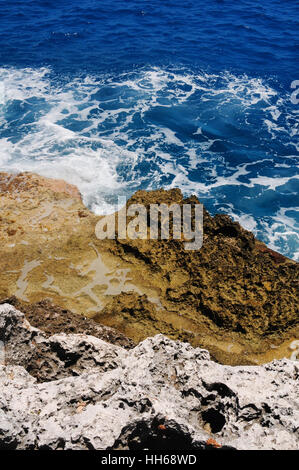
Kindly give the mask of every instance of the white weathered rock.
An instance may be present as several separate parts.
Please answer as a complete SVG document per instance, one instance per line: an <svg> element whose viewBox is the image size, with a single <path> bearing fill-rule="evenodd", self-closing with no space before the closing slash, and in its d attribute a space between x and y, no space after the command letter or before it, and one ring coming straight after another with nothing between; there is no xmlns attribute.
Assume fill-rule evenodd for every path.
<svg viewBox="0 0 299 470"><path fill-rule="evenodd" d="M92 336L82 334L72 335L67 335L63 333L54 335L49 338L36 328L33 328L25 318L24 314L8 304L4 304L0 306L0 339L4 344L4 364L17 365L23 366L32 375L40 382L55 380L72 375L80 375L83 371L92 369L100 371L104 371L118 366L118 361L114 362L121 354L125 355L127 351L122 348L108 343Z"/></svg>
<svg viewBox="0 0 299 470"><path fill-rule="evenodd" d="M128 351L87 335L55 335L48 339L38 330L31 328L21 313L9 305L0 306L0 340L5 342L7 352L6 365L0 366L0 448L37 449L106 449L110 448L153 449L205 448L207 440L211 437L221 444L239 449L298 449L298 363L286 359L272 362L263 366L225 366L212 362L207 351L159 335L145 340L132 350ZM13 360L13 342L15 342L16 354ZM35 378L24 369L34 371ZM38 364L42 366L38 375Z"/></svg>

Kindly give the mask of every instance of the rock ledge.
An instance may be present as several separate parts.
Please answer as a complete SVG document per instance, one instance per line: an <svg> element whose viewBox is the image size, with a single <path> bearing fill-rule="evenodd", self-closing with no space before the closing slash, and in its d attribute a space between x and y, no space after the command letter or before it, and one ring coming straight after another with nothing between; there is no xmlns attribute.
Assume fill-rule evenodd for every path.
<svg viewBox="0 0 299 470"><path fill-rule="evenodd" d="M128 350L85 334L58 334L48 337L40 330L31 326L22 313L9 304L0 305L0 339L5 347L0 370L0 449L204 449L218 445L240 449L298 449L298 363L287 359L277 360L262 366L224 366L211 361L208 351L158 335L143 341L133 349Z"/></svg>

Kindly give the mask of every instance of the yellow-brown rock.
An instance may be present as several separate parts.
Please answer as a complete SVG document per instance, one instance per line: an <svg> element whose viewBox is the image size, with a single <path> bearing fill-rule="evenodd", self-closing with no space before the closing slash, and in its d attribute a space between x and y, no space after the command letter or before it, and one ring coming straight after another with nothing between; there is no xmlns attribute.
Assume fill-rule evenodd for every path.
<svg viewBox="0 0 299 470"><path fill-rule="evenodd" d="M208 348L217 361L234 364L249 364L266 362L274 358L289 357L293 353L292 344L298 336L298 264L269 249L226 215L211 216L204 211L204 245L199 251L186 251L181 240L98 240L95 235L95 226L99 219L85 207L76 188L61 181L52 180L28 173L16 175L0 174L0 299L14 295L23 302L37 302L49 297L52 303L90 317L108 326L113 326L136 341L160 332L171 337L189 341L192 345ZM199 203L195 197L184 200L180 190L160 190L151 192L139 191L127 202L132 203Z"/></svg>

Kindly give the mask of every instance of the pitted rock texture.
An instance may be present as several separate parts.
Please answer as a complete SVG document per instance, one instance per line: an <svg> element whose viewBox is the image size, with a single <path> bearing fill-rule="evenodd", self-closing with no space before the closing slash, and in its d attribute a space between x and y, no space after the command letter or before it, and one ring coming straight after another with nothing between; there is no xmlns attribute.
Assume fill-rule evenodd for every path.
<svg viewBox="0 0 299 470"><path fill-rule="evenodd" d="M68 310L52 304L48 299L32 304L20 301L14 296L6 299L0 300L0 304L8 303L24 313L26 319L30 322L31 326L41 329L46 336L48 337L58 333L82 333L90 335L116 345L129 349L135 346L134 342L115 329L104 326L87 317L75 314Z"/></svg>
<svg viewBox="0 0 299 470"><path fill-rule="evenodd" d="M0 338L7 346L6 362L0 368L0 448L5 449L206 449L216 444L239 449L297 449L299 444L298 427L299 412L298 407L298 363L287 359L277 360L262 366L224 366L211 361L208 351L158 335L147 339L130 351L87 335L56 335L46 339L40 331L30 326L23 314L7 304L0 307ZM50 351L58 365L57 369L50 364L49 381L40 382L28 372L36 344L45 346L39 351L41 364ZM16 356L12 355L12 343L16 344ZM43 380L47 380L45 368Z"/></svg>
<svg viewBox="0 0 299 470"><path fill-rule="evenodd" d="M110 349L108 343L90 335L85 334L67 335L63 333L47 337L44 332L31 326L22 313L9 304L0 305L0 341L2 341L5 347L5 364L22 366L39 382L55 380L72 375L76 376L87 370L93 368L94 370L105 371L107 367L112 368L117 367L116 356L113 349Z"/></svg>
<svg viewBox="0 0 299 470"><path fill-rule="evenodd" d="M23 303L35 304L49 298L52 304L81 315L94 318L98 322L117 329L136 343L150 336L161 333L171 338L187 341L194 346L208 349L215 360L225 364L256 364L268 362L275 358L291 357L293 350L289 347L298 337L298 288L297 284L299 264L271 250L226 215L212 216L204 210L204 240L201 250L186 251L182 240L133 240L129 239L97 240L95 228L100 219L85 207L76 188L65 183L28 173L12 175L0 172L0 299L4 300L14 295ZM199 204L195 196L185 199L179 189L165 190L137 191L126 204L179 204Z"/></svg>
<svg viewBox="0 0 299 470"><path fill-rule="evenodd" d="M203 208L203 244L200 250L186 250L181 240L170 239L166 240L118 239L114 241L119 258L144 266L144 277L159 286L161 303L164 310L155 311L144 298L137 297L135 293L122 293L107 303L103 309L94 317L99 321L104 321L108 325L114 325L126 334L138 341L144 338L143 333L148 328L151 334L161 326L160 332L180 338L185 337L191 344L208 348L219 362L235 364L267 362L274 357L283 357L287 355L289 344L298 337L298 285L299 264L268 248L238 223L233 221L228 215L217 214L213 217ZM128 207L133 204L145 205L149 213L150 204L180 205L189 204L194 207L200 201L194 196L185 199L179 189L161 190L152 191L137 191L127 202ZM146 269L150 272L150 276L146 277ZM283 338L288 341L283 345ZM150 223L148 216L148 232Z"/></svg>

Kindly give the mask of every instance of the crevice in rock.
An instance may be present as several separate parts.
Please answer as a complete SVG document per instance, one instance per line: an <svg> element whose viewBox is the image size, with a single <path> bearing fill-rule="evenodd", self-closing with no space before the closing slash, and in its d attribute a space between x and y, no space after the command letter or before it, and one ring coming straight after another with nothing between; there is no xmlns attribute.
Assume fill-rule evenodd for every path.
<svg viewBox="0 0 299 470"><path fill-rule="evenodd" d="M154 419L152 422L148 421L139 421L125 427L111 448L117 450L131 450L135 451L140 450L150 450L154 451L161 450L190 450L196 448L192 443L192 438L185 428L174 421L167 422L163 420L158 420Z"/></svg>
<svg viewBox="0 0 299 470"><path fill-rule="evenodd" d="M225 425L226 424L226 420L224 415L217 410L212 408L210 408L202 412L202 418L204 422L209 424L211 429L212 434L213 433L217 433L221 431Z"/></svg>

